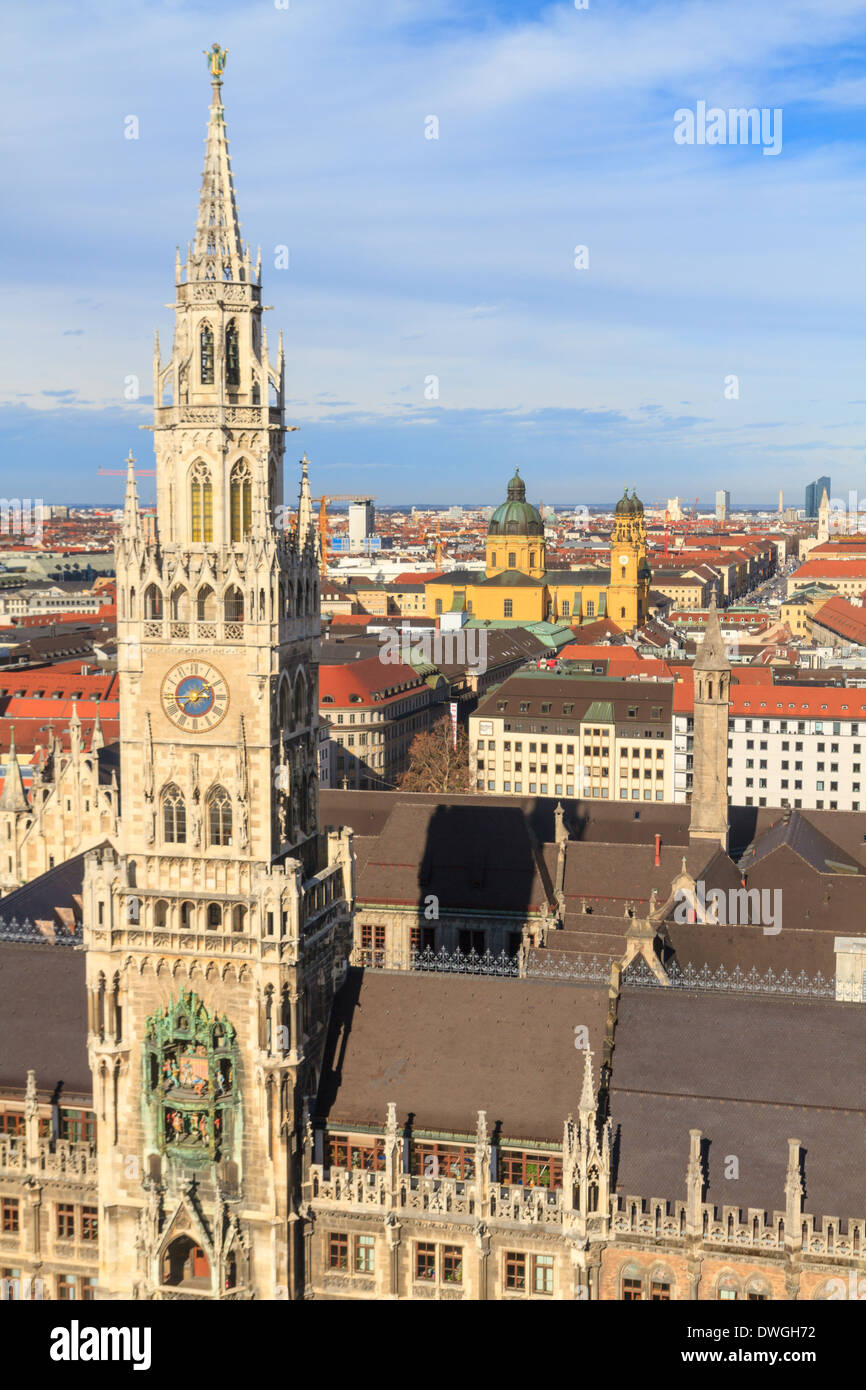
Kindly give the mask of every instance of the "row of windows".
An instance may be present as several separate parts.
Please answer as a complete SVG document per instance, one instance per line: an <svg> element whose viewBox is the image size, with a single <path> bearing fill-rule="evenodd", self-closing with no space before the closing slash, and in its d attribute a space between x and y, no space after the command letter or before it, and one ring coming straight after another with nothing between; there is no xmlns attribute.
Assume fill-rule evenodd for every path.
<svg viewBox="0 0 866 1390"><path fill-rule="evenodd" d="M564 783L544 783L528 782L527 787L528 795L565 795L571 797L575 795L575 785ZM664 801L664 790L656 790L654 798L652 789L630 789L621 785L619 795L620 799ZM589 785L584 784L582 796L601 799L610 799L610 791L607 786ZM523 794L523 781L504 780L501 789L506 793ZM486 782L486 791L495 793L498 789L496 781L491 779ZM484 778L477 778L475 783L477 792L485 790Z"/></svg>
<svg viewBox="0 0 866 1390"><path fill-rule="evenodd" d="M58 1120L58 1137L64 1141L95 1143L96 1117L93 1111L83 1109L62 1107L59 1111ZM22 1111L0 1112L0 1135L15 1138L24 1137L26 1130L26 1117ZM39 1138L53 1138L53 1121L51 1117L43 1116L39 1119Z"/></svg>
<svg viewBox="0 0 866 1390"><path fill-rule="evenodd" d="M475 1146L433 1141L412 1141L410 1148L410 1173L415 1176L469 1180L475 1177ZM562 1162L559 1156L541 1152L501 1149L498 1153L498 1180L501 1184L558 1189L562 1187ZM370 1171L385 1171L385 1140L374 1138L353 1140L346 1136L329 1136L327 1148L327 1166Z"/></svg>
<svg viewBox="0 0 866 1390"><path fill-rule="evenodd" d="M844 732L857 736L859 732L859 721L826 721L818 719L814 721L812 732L819 733L830 733L838 735ZM797 720L779 719L779 730L773 731L771 719L762 719L761 724L761 732L767 733L771 732L792 733L804 734L809 732L807 720ZM742 721L742 728L746 732L752 732L759 721L747 718ZM741 726L740 719L735 719L734 725L738 730ZM831 726L825 730L824 723ZM796 725L796 730L788 725ZM843 732L843 723L847 726Z"/></svg>
<svg viewBox="0 0 866 1390"><path fill-rule="evenodd" d="M88 1205L77 1207L71 1203L57 1203L55 1209L55 1232L58 1239L90 1241L96 1241L98 1237L98 1208ZM0 1200L0 1232L7 1235L20 1233L21 1228L20 1199L4 1195Z"/></svg>
<svg viewBox="0 0 866 1390"><path fill-rule="evenodd" d="M38 1277L27 1275L22 1276L22 1270L15 1268L0 1268L0 1301L17 1301L43 1298L47 1282ZM62 1301L94 1301L96 1296L97 1280L96 1276L84 1276L68 1273L59 1273L54 1278L54 1283L56 1298Z"/></svg>
<svg viewBox="0 0 866 1390"><path fill-rule="evenodd" d="M459 1285L463 1283L463 1246L423 1241L414 1243L412 1254L414 1280L419 1283L437 1283ZM503 1282L507 1290L551 1295L554 1290L554 1257L547 1255L530 1255L510 1250L503 1255ZM332 1232L327 1235L328 1269L335 1271L368 1275L375 1273L375 1237L368 1235L351 1236Z"/></svg>

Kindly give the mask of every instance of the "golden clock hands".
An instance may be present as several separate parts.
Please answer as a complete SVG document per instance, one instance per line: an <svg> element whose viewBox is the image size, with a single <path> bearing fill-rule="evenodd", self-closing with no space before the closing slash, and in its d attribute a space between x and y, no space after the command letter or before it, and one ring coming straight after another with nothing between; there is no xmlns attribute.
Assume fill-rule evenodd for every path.
<svg viewBox="0 0 866 1390"><path fill-rule="evenodd" d="M206 683L203 682L200 688L195 691L191 691L177 697L178 703L182 705L185 710L189 703L197 703L212 694L212 687Z"/></svg>

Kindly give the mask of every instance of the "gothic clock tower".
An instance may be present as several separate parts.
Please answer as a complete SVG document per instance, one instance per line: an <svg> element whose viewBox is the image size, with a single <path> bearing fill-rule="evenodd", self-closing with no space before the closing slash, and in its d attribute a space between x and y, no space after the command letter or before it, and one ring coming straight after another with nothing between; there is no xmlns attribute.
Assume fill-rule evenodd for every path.
<svg viewBox="0 0 866 1390"><path fill-rule="evenodd" d="M223 50L208 53L213 88L195 238L176 267L174 344L165 363L156 344L154 366L155 525L147 527L139 509L131 455L117 559L122 811L118 843L87 855L84 890L90 1056L98 1121L101 1297L296 1297L302 1283L297 1209L298 1149L306 1096L314 1091L332 992L346 962L352 863L349 832L318 829L316 640L319 630L318 551L305 459L293 526L283 503L283 344L272 362L264 329L260 265L241 240L222 101Z"/></svg>

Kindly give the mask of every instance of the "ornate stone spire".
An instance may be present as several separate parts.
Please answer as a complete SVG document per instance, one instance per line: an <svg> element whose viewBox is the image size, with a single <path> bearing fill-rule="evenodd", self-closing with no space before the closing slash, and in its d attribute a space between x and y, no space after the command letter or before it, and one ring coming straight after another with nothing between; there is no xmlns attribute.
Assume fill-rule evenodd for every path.
<svg viewBox="0 0 866 1390"><path fill-rule="evenodd" d="M308 542L311 533L315 533L313 518L313 508L308 473L308 462L305 453L301 461L302 472L298 510L298 524L297 541L299 550L303 549Z"/></svg>
<svg viewBox="0 0 866 1390"><path fill-rule="evenodd" d="M241 239L225 122L225 114L221 99L222 75L216 75L212 70L212 98L209 115L204 166L194 241L187 268L187 280L232 281L237 282L245 277L240 273L245 260Z"/></svg>
<svg viewBox="0 0 866 1390"><path fill-rule="evenodd" d="M28 809L28 799L24 786L20 766L17 760L14 730L14 726L10 727L10 743L2 794L0 794L0 809L7 811L19 811Z"/></svg>
<svg viewBox="0 0 866 1390"><path fill-rule="evenodd" d="M105 741L100 721L98 708L97 708L91 736L90 752L97 752L104 747Z"/></svg>
<svg viewBox="0 0 866 1390"><path fill-rule="evenodd" d="M136 461L130 450L126 460L127 466L127 473L123 517L121 534L124 540L132 541L139 540L142 535L141 518L135 476L135 465Z"/></svg>

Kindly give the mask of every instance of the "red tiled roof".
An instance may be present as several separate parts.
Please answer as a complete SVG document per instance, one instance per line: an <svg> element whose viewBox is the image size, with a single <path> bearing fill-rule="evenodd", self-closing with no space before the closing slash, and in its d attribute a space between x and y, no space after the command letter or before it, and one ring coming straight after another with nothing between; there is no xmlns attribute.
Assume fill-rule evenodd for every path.
<svg viewBox="0 0 866 1390"><path fill-rule="evenodd" d="M422 688L425 680L409 665L384 663L377 656L365 659L333 665L322 664L319 669L319 703L334 707L380 704L405 696L407 687Z"/></svg>
<svg viewBox="0 0 866 1390"><path fill-rule="evenodd" d="M855 644L866 644L866 607L857 607L838 595L824 603L814 614L813 621L821 626Z"/></svg>
<svg viewBox="0 0 866 1390"><path fill-rule="evenodd" d="M802 578L821 577L851 579L861 579L866 583L866 559L833 560L821 558L816 560L808 559L798 568L794 577L798 580Z"/></svg>

